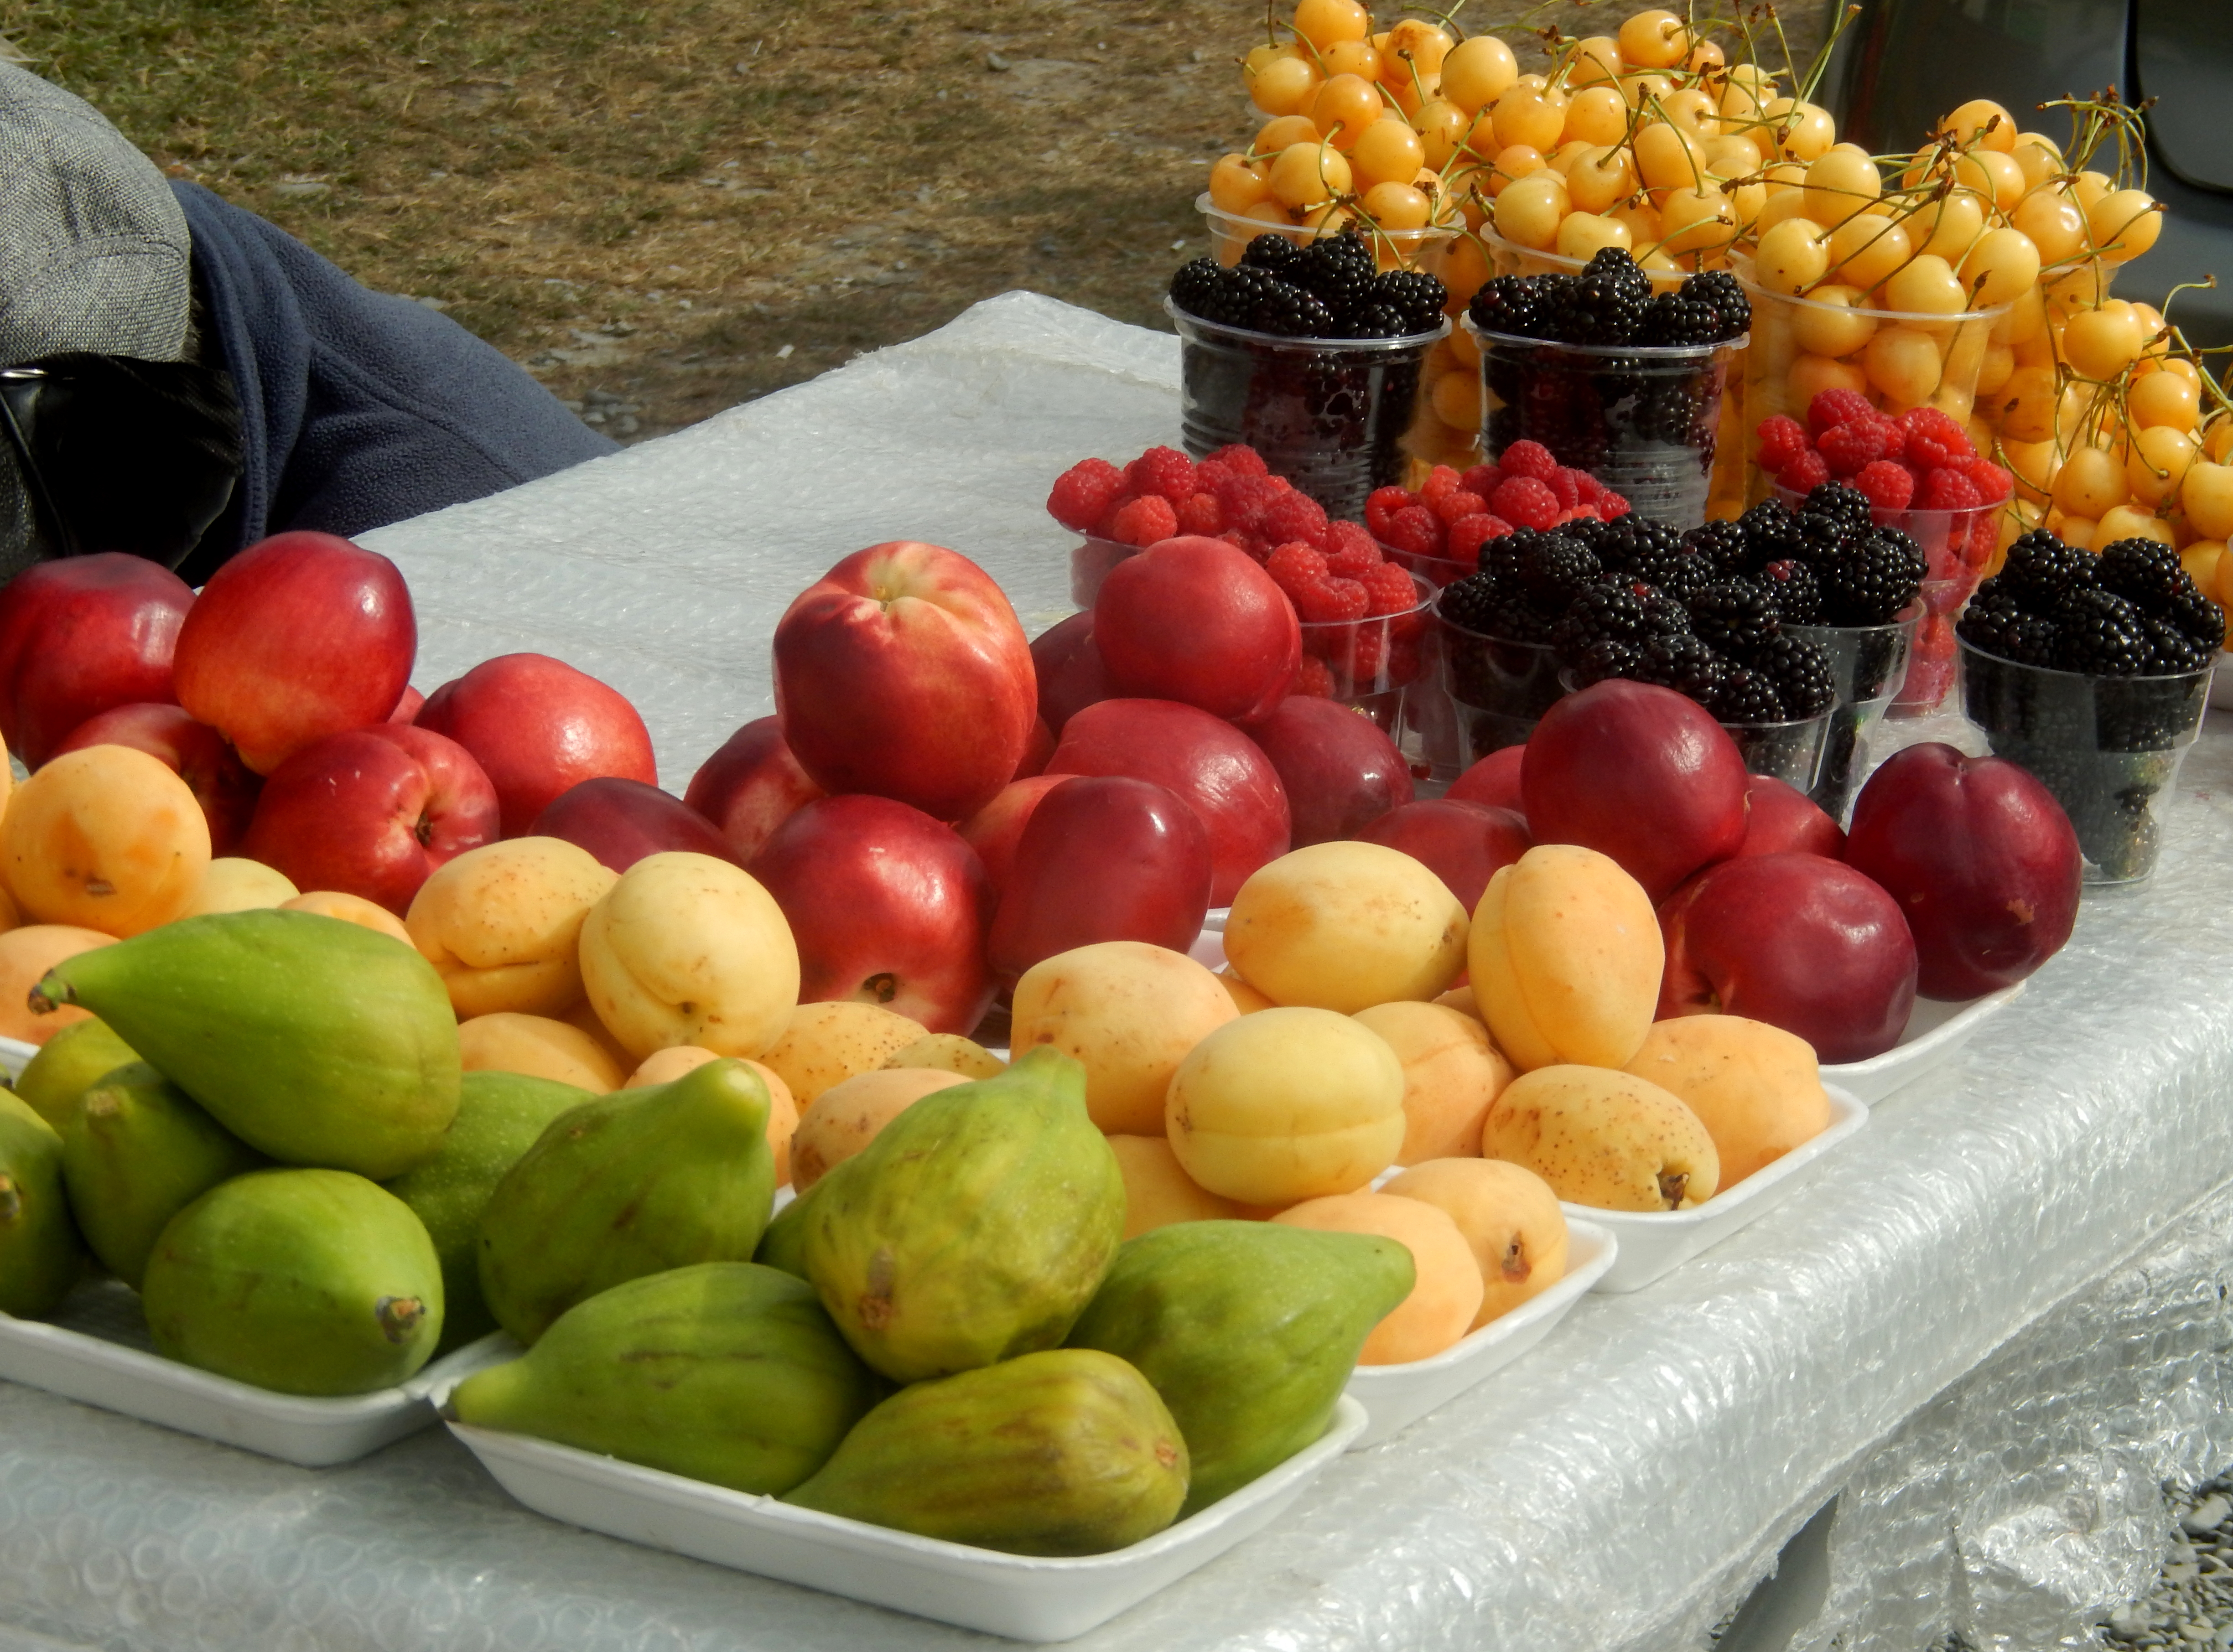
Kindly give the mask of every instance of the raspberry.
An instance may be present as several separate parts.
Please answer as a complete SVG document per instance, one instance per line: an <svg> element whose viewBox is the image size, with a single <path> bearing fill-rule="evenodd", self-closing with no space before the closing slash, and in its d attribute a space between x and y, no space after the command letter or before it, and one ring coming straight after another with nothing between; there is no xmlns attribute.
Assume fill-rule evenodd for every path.
<svg viewBox="0 0 2233 1652"><path fill-rule="evenodd" d="M1904 457L1913 465L1926 471L1936 467L1960 465L1976 457L1975 449L1960 423L1940 409L1922 406L1901 414L1898 421L1907 435Z"/></svg>
<svg viewBox="0 0 2233 1652"><path fill-rule="evenodd" d="M1865 466L1884 459L1887 443L1885 433L1891 422L1873 416L1851 419L1824 431L1816 448L1833 477L1846 478L1858 474Z"/></svg>
<svg viewBox="0 0 2233 1652"><path fill-rule="evenodd" d="M1357 581L1328 577L1313 582L1291 593L1301 620L1312 623L1349 622L1364 617L1370 603L1364 586Z"/></svg>
<svg viewBox="0 0 2233 1652"><path fill-rule="evenodd" d="M1852 485L1866 497L1875 511L1894 512L1907 509L1916 489L1912 475L1904 465L1885 459L1877 459L1865 465L1852 478Z"/></svg>
<svg viewBox="0 0 2233 1652"><path fill-rule="evenodd" d="M1443 525L1428 508L1413 504L1396 513L1382 539L1392 550L1415 555L1436 556L1442 555L1444 534Z"/></svg>
<svg viewBox="0 0 2233 1652"><path fill-rule="evenodd" d="M1344 537L1325 553L1328 572L1335 577L1362 580L1372 569L1389 565L1383 562L1377 546L1367 538L1362 547Z"/></svg>
<svg viewBox="0 0 2233 1652"><path fill-rule="evenodd" d="M1976 459L1961 468L1977 489L1982 504L1995 504L2007 500L2013 493L2013 477L2009 472L1985 459Z"/></svg>
<svg viewBox="0 0 2233 1652"><path fill-rule="evenodd" d="M1481 548L1490 540L1504 537L1514 531L1512 525L1493 514L1485 513L1465 518L1449 527L1444 556L1464 565L1469 572L1477 568Z"/></svg>
<svg viewBox="0 0 2233 1652"><path fill-rule="evenodd" d="M1464 472L1461 479L1461 488L1485 498L1491 497L1497 485L1504 478L1500 466L1491 464L1475 465Z"/></svg>
<svg viewBox="0 0 2233 1652"><path fill-rule="evenodd" d="M1818 439L1826 430L1859 417L1874 416L1876 410L1860 393L1841 388L1835 388L1818 393L1810 403L1807 414L1809 429Z"/></svg>
<svg viewBox="0 0 2233 1652"><path fill-rule="evenodd" d="M1332 698L1334 686L1331 673L1324 661L1314 655L1305 654L1299 659L1297 668L1287 686L1287 695L1322 698Z"/></svg>
<svg viewBox="0 0 2233 1652"><path fill-rule="evenodd" d="M1979 489L1964 472L1948 466L1937 466L1929 472L1920 492L1919 504L1922 509L1956 511L1975 508L1983 502Z"/></svg>
<svg viewBox="0 0 2233 1652"><path fill-rule="evenodd" d="M1553 491L1545 481L1529 474L1508 474L1489 502L1494 513L1520 527L1546 529L1554 524L1562 507ZM1523 443L1514 445L1514 448L1534 446ZM1505 467L1508 473L1512 468L1507 462ZM1507 459L1513 450L1507 450Z"/></svg>
<svg viewBox="0 0 2233 1652"><path fill-rule="evenodd" d="M1779 474L1778 480L1786 488L1804 494L1831 478L1828 465L1818 452L1809 451L1800 455Z"/></svg>
<svg viewBox="0 0 2233 1652"><path fill-rule="evenodd" d="M1380 680L1390 651L1385 627L1364 626L1343 635L1341 646L1331 651L1335 656L1333 662L1350 680L1351 693L1371 693L1390 686Z"/></svg>
<svg viewBox="0 0 2233 1652"><path fill-rule="evenodd" d="M1807 429L1787 415L1778 414L1761 420L1756 430L1758 459L1761 466L1771 472L1779 472L1809 446Z"/></svg>
<svg viewBox="0 0 2233 1652"><path fill-rule="evenodd" d="M1177 515L1170 502L1158 494L1132 499L1118 508L1110 521L1105 537L1118 542L1143 548L1174 536L1177 531Z"/></svg>
<svg viewBox="0 0 2233 1652"><path fill-rule="evenodd" d="M1252 447L1240 444L1232 444L1214 451L1202 463L1216 463L1237 474L1262 477L1268 473L1266 462Z"/></svg>
<svg viewBox="0 0 2233 1652"><path fill-rule="evenodd" d="M1165 446L1149 448L1125 469L1125 479L1130 489L1142 495L1157 495L1168 500L1175 508L1191 498L1198 491L1194 462L1180 451Z"/></svg>
<svg viewBox="0 0 2233 1652"><path fill-rule="evenodd" d="M1298 542L1281 544L1271 552L1264 563L1265 570L1278 586L1299 605L1301 590L1326 580L1328 569L1325 556L1312 547Z"/></svg>
<svg viewBox="0 0 2233 1652"><path fill-rule="evenodd" d="M1419 502L1431 509L1436 509L1442 498L1459 489L1461 481L1460 473L1449 466L1437 465L1433 466L1427 479L1419 491Z"/></svg>
<svg viewBox="0 0 2233 1652"><path fill-rule="evenodd" d="M1593 507L1599 519L1611 523L1631 513L1631 507L1625 497L1613 491L1608 488Z"/></svg>
<svg viewBox="0 0 2233 1652"><path fill-rule="evenodd" d="M1456 522L1468 516L1481 513L1488 509L1485 498L1459 487L1444 494L1432 506L1436 515L1446 524Z"/></svg>
<svg viewBox="0 0 2233 1652"><path fill-rule="evenodd" d="M1885 448L1883 457L1889 460L1900 460L1904 457L1907 436L1906 427L1888 418L1880 418L1879 421L1885 440Z"/></svg>
<svg viewBox="0 0 2233 1652"><path fill-rule="evenodd" d="M1299 540L1322 547L1328 521L1324 509L1308 495L1289 489L1274 500L1264 511L1258 530L1275 542Z"/></svg>
<svg viewBox="0 0 2233 1652"><path fill-rule="evenodd" d="M1418 605L1418 597L1409 573L1396 565L1383 562L1368 571L1360 582L1369 598L1367 615L1376 616L1407 613Z"/></svg>
<svg viewBox="0 0 2233 1652"><path fill-rule="evenodd" d="M1124 489L1123 473L1108 461L1096 458L1081 461L1058 477L1047 499L1048 511L1063 525L1082 533L1090 531L1107 516Z"/></svg>
<svg viewBox="0 0 2233 1652"><path fill-rule="evenodd" d="M1582 502L1576 478L1583 473L1560 466L1542 480L1550 489L1562 511L1573 509Z"/></svg>
<svg viewBox="0 0 2233 1652"><path fill-rule="evenodd" d="M1605 519L1599 514L1598 507L1592 504L1578 504L1572 507L1562 509L1553 526L1580 521L1600 522Z"/></svg>
<svg viewBox="0 0 2233 1652"><path fill-rule="evenodd" d="M1223 508L1214 493L1198 492L1180 506L1177 512L1178 530L1182 534L1215 537L1224 529Z"/></svg>
<svg viewBox="0 0 2233 1652"><path fill-rule="evenodd" d="M1364 512L1364 524L1376 539L1385 540L1387 524L1396 511L1417 503L1413 495L1401 487L1388 486L1375 490L1366 499Z"/></svg>
<svg viewBox="0 0 2233 1652"><path fill-rule="evenodd" d="M1497 465L1506 478L1518 477L1545 480L1559 466L1547 448L1536 442L1523 439L1509 446L1498 459Z"/></svg>
<svg viewBox="0 0 2233 1652"><path fill-rule="evenodd" d="M1227 530L1214 537L1232 545L1261 563L1267 553L1261 543L1236 530Z"/></svg>
<svg viewBox="0 0 2233 1652"><path fill-rule="evenodd" d="M1276 478L1241 477L1219 492L1227 526L1260 538L1269 537L1262 528L1263 516L1272 504L1288 491Z"/></svg>
<svg viewBox="0 0 2233 1652"><path fill-rule="evenodd" d="M1578 504L1585 507L1593 507L1602 503L1610 494L1603 483L1585 471L1575 471L1571 472L1574 479Z"/></svg>

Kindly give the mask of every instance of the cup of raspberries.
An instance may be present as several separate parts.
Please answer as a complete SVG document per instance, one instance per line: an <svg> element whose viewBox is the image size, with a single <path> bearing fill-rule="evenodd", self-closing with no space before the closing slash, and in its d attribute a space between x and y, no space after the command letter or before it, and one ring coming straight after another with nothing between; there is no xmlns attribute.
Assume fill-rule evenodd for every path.
<svg viewBox="0 0 2233 1652"><path fill-rule="evenodd" d="M1481 350L1487 452L1500 458L1519 440L1540 444L1560 465L1585 471L1625 498L1638 513L1681 530L1702 522L1709 494L1723 395L1733 353L1745 342L1752 313L1741 285L1725 270L1689 276L1670 291L1655 293L1651 279L1624 250L1607 247L1595 255L1579 274L1506 275L1489 279L1472 297L1464 322Z"/></svg>
<svg viewBox="0 0 2233 1652"><path fill-rule="evenodd" d="M2074 548L2040 529L2016 538L2000 572L1982 582L1957 622L1963 712L1983 732L1995 754L2017 762L2047 785L2071 817L2091 882L2132 881L2153 870L2179 766L2198 733L2225 622L2222 608L2197 589L2172 547L2145 537L2113 541L2096 553Z"/></svg>
<svg viewBox="0 0 2233 1652"><path fill-rule="evenodd" d="M1500 465L1476 465L1463 472L1436 465L1417 491L1395 487L1378 489L1365 501L1364 521L1385 556L1429 579L1438 589L1478 570L1482 545L1518 528L1546 529L1576 519L1613 521L1629 513L1628 503L1586 473L1561 465L1539 444L1521 441L1506 451Z"/></svg>
<svg viewBox="0 0 2233 1652"><path fill-rule="evenodd" d="M1337 517L1356 518L1372 490L1400 481L1406 461L1402 442L1419 411L1423 363L1448 328L1443 283L1423 270L1379 270L1365 239L1348 231L1301 245L1276 234L1260 235L1230 269L1211 257L1195 258L1174 274L1165 305L1182 341L1181 420L1187 450L1200 456L1235 443L1252 446L1268 465Z"/></svg>

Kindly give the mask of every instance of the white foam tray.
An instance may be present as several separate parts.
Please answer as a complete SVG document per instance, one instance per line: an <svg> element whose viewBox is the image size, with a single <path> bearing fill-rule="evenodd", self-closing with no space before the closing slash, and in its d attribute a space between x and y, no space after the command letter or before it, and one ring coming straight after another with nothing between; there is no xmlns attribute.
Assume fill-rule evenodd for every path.
<svg viewBox="0 0 2233 1652"><path fill-rule="evenodd" d="M1370 1423L1350 1448L1363 1449L1381 1443L1514 1362L1539 1343L1615 1264L1619 1243L1595 1213L1586 1219L1568 1218L1569 1250L1567 1272L1559 1282L1435 1356L1405 1364L1356 1367L1344 1391L1365 1407Z"/></svg>
<svg viewBox="0 0 2233 1652"><path fill-rule="evenodd" d="M1865 1061L1821 1066L1822 1080L1872 1105L1946 1063L1971 1038L1982 1025L2023 992L2027 983L2021 981L1990 994L1967 1001L1950 1002L1917 998L1899 1043L1892 1049Z"/></svg>
<svg viewBox="0 0 2233 1652"><path fill-rule="evenodd" d="M1821 1133L1699 1206L1674 1212L1617 1212L1561 1201L1571 1223L1583 1219L1609 1229L1618 1245L1617 1259L1593 1287L1601 1292L1623 1293L1637 1291L1748 1225L1790 1195L1813 1174L1818 1164L1868 1124L1869 1107L1848 1091L1826 1083L1831 1104L1831 1121Z"/></svg>
<svg viewBox="0 0 2233 1652"><path fill-rule="evenodd" d="M276 1393L184 1365L154 1352L135 1293L113 1278L80 1286L52 1323L0 1317L0 1378L309 1468L349 1462L438 1421L433 1396L499 1356L500 1334L465 1345L397 1387L340 1398L310 1398Z"/></svg>
<svg viewBox="0 0 2233 1652"><path fill-rule="evenodd" d="M515 1499L550 1518L637 1543L973 1629L1031 1642L1057 1642L1084 1634L1223 1553L1273 1521L1368 1425L1364 1408L1345 1395L1320 1440L1234 1493L1144 1541L1108 1554L1077 1558L1021 1557L874 1526L518 1434L449 1423L451 1429Z"/></svg>
<svg viewBox="0 0 2233 1652"><path fill-rule="evenodd" d="M7 1081L11 1084L19 1079L25 1066L37 1052L39 1046L10 1038L0 1037L0 1072L4 1072Z"/></svg>

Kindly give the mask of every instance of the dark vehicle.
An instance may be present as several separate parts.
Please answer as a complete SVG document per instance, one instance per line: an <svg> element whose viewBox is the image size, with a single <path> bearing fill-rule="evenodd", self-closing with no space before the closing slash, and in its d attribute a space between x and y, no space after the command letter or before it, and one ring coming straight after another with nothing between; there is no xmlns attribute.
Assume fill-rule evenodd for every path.
<svg viewBox="0 0 2233 1652"><path fill-rule="evenodd" d="M1916 147L1943 115L1970 98L1990 98L2012 111L2021 126L2067 143L2067 113L2036 106L2068 95L2090 96L2113 85L2127 104L2150 98L2146 186L2167 207L2156 245L2118 276L2116 295L2160 305L2172 287L2218 275L2218 289L2181 293L2171 315L2197 346L2233 344L2233 0L1862 0L1863 12L1839 42L1820 94L1839 120L1839 133L1878 153ZM2114 168L2112 153L2095 159L2104 171Z"/></svg>

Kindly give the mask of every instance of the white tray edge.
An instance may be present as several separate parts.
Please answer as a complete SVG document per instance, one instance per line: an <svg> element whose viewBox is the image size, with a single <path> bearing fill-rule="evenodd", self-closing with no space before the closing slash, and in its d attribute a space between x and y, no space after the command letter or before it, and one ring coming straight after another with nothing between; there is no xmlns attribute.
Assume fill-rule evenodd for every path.
<svg viewBox="0 0 2233 1652"><path fill-rule="evenodd" d="M2021 981L1970 1001L1944 1022L1917 1039L1861 1062L1823 1065L1820 1070L1825 1084L1834 1084L1871 1105L1929 1073L1956 1054L1984 1024L2024 992L2028 981Z"/></svg>

